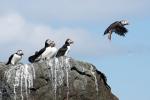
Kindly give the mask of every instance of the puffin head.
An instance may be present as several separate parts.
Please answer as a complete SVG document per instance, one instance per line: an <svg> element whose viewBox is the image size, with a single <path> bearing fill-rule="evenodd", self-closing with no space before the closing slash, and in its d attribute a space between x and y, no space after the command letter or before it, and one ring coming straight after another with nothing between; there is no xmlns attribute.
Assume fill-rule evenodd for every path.
<svg viewBox="0 0 150 100"><path fill-rule="evenodd" d="M18 50L16 53L16 54L21 56L24 55L22 50Z"/></svg>
<svg viewBox="0 0 150 100"><path fill-rule="evenodd" d="M129 24L128 20L122 20L120 21L122 25L129 25Z"/></svg>
<svg viewBox="0 0 150 100"><path fill-rule="evenodd" d="M51 42L53 42L49 39L48 38L45 42L45 47L47 47L51 46Z"/></svg>
<svg viewBox="0 0 150 100"><path fill-rule="evenodd" d="M66 39L65 44L73 44L74 43L71 39L67 38L69 39Z"/></svg>
<svg viewBox="0 0 150 100"><path fill-rule="evenodd" d="M55 45L56 45L54 41L51 41L51 47L55 47Z"/></svg>

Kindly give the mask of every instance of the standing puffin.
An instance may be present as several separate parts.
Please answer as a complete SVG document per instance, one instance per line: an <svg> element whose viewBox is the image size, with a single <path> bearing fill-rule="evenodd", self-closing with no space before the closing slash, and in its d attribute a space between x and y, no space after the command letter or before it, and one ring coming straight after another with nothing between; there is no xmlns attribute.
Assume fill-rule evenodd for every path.
<svg viewBox="0 0 150 100"><path fill-rule="evenodd" d="M45 47L40 50L41 51L36 51L34 55L33 55L28 58L29 62L34 63L32 62L36 62L42 60L48 59L50 54L51 54L53 49L51 48L55 46L55 45L54 41L52 41L49 39L48 38L45 42Z"/></svg>
<svg viewBox="0 0 150 100"><path fill-rule="evenodd" d="M108 39L111 40L111 36L113 32L114 32L119 35L122 36L126 36L124 35L128 32L127 28L123 27L126 25L129 25L129 22L126 20L120 20L122 21L117 21L113 23L105 30L104 35L108 34Z"/></svg>
<svg viewBox="0 0 150 100"><path fill-rule="evenodd" d="M18 63L21 59L23 55L24 55L22 50L18 50L18 51L10 56L8 62L5 64L7 65L11 64L14 65Z"/></svg>
<svg viewBox="0 0 150 100"><path fill-rule="evenodd" d="M58 51L56 55L56 57L64 56L68 56L67 55L70 50L70 45L74 43L71 39L67 39L65 42L65 43Z"/></svg>

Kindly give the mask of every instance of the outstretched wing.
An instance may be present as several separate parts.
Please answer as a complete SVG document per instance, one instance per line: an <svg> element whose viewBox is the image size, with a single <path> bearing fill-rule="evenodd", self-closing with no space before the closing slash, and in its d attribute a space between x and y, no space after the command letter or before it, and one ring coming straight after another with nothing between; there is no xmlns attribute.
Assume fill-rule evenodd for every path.
<svg viewBox="0 0 150 100"><path fill-rule="evenodd" d="M67 50L67 46L66 45L62 45L64 46L60 48L57 53L56 56L57 57L63 56Z"/></svg>
<svg viewBox="0 0 150 100"><path fill-rule="evenodd" d="M114 30L115 28L119 23L119 21L117 21L113 23L105 30L104 35L108 34L110 30Z"/></svg>
<svg viewBox="0 0 150 100"><path fill-rule="evenodd" d="M7 65L11 64L11 60L14 54L12 54L9 58L7 63L5 64Z"/></svg>

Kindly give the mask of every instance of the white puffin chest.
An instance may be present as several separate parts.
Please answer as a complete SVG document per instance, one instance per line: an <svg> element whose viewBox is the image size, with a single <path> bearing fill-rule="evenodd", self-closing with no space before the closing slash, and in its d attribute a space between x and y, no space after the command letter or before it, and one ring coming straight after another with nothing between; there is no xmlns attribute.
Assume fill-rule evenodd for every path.
<svg viewBox="0 0 150 100"><path fill-rule="evenodd" d="M65 56L67 56L67 54L68 54L70 50L70 46L67 46L67 49L65 53Z"/></svg>
<svg viewBox="0 0 150 100"><path fill-rule="evenodd" d="M43 57L41 58L44 58L48 57L48 56L51 52L51 47L47 47L44 52L43 52L41 56Z"/></svg>
<svg viewBox="0 0 150 100"><path fill-rule="evenodd" d="M14 54L11 61L11 64L15 65L18 61L20 61L22 57L20 55Z"/></svg>
<svg viewBox="0 0 150 100"><path fill-rule="evenodd" d="M49 58L51 58L55 56L58 50L56 47L52 47L51 50L50 55L49 53Z"/></svg>

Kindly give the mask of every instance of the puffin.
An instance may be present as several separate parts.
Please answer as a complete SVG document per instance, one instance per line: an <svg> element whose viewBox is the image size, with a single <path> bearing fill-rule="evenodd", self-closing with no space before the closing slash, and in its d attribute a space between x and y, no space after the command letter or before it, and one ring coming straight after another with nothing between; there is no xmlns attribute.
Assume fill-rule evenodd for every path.
<svg viewBox="0 0 150 100"><path fill-rule="evenodd" d="M105 30L104 35L108 34L108 39L111 40L111 36L113 32L116 33L116 34L121 36L125 36L128 31L128 29L124 26L128 25L129 25L129 24L128 20L122 20L120 21L116 21L113 23Z"/></svg>
<svg viewBox="0 0 150 100"><path fill-rule="evenodd" d="M70 45L74 43L71 39L67 38L69 39L66 39L65 43L58 51L56 55L57 58L63 56L67 56L67 55L70 50Z"/></svg>
<svg viewBox="0 0 150 100"><path fill-rule="evenodd" d="M28 58L29 62L33 63L34 62L40 61L42 59L43 60L47 59L48 56L51 51L51 49L52 41L49 39L48 38L45 42L45 44L44 48L41 49L41 50L34 52L36 53Z"/></svg>
<svg viewBox="0 0 150 100"><path fill-rule="evenodd" d="M6 65L13 64L11 65L16 65L22 58L23 54L24 55L22 50L18 50L18 51L10 56L7 63L6 64Z"/></svg>

